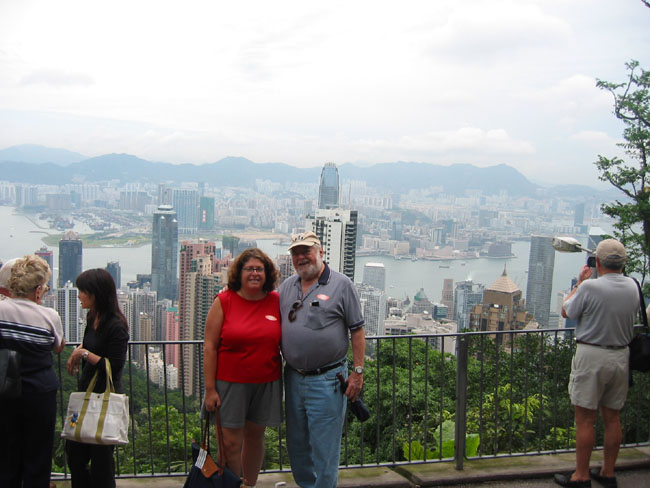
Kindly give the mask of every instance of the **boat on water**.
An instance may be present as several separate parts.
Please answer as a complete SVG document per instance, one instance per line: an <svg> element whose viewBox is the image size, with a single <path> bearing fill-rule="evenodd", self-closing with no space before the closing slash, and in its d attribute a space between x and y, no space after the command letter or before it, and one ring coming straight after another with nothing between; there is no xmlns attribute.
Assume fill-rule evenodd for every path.
<svg viewBox="0 0 650 488"><path fill-rule="evenodd" d="M450 268L450 266L448 265L439 265L439 268Z"/></svg>

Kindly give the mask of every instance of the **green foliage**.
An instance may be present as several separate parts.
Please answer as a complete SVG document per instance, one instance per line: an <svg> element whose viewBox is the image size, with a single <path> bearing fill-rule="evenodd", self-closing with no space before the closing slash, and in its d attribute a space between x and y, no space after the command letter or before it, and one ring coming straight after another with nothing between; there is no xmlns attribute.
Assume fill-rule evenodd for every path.
<svg viewBox="0 0 650 488"><path fill-rule="evenodd" d="M648 157L650 153L650 72L643 70L635 60L626 63L629 78L623 83L614 83L601 80L596 81L598 87L611 93L614 99L614 115L624 123L623 137L625 142L619 144L627 156L627 160L616 157L608 158L600 155L595 163L600 172L599 179L610 183L622 193L624 198L602 206L603 212L617 220L614 226L614 236L624 244L628 252L629 259L626 268L628 272L640 273L644 283L648 272L650 249L650 181L648 181Z"/></svg>
<svg viewBox="0 0 650 488"><path fill-rule="evenodd" d="M403 443L403 447L404 457L413 461L437 459L454 457L455 453L455 422L446 419L441 426L441 442L439 443L434 440L434 444L442 446L439 453L437 446L435 450L425 449L417 440L410 443ZM472 457L476 455L480 442L480 438L478 434L467 434L465 441L465 456Z"/></svg>

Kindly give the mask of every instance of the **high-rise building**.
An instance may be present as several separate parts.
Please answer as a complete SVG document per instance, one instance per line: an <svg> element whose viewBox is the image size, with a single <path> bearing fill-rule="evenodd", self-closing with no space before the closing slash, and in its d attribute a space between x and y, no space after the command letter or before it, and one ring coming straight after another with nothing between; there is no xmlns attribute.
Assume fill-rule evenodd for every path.
<svg viewBox="0 0 650 488"><path fill-rule="evenodd" d="M322 244L324 252L324 259L331 268L344 274L354 281L358 211L338 209L331 209L327 210L317 209L315 216L308 216L305 225L305 230L314 232L319 238Z"/></svg>
<svg viewBox="0 0 650 488"><path fill-rule="evenodd" d="M574 210L574 226L582 226L584 222L585 204L583 203L579 203L575 205Z"/></svg>
<svg viewBox="0 0 650 488"><path fill-rule="evenodd" d="M45 247L42 247L34 254L44 259L48 264L50 268L51 274L48 284L51 293L54 289L54 276L53 255L53 251L49 250Z"/></svg>
<svg viewBox="0 0 650 488"><path fill-rule="evenodd" d="M112 277L115 284L116 289L119 289L121 286L121 268L118 261L112 261L107 263L106 270Z"/></svg>
<svg viewBox="0 0 650 488"><path fill-rule="evenodd" d="M180 341L180 331L178 307L172 306L168 307L164 315L165 319L165 333L164 340L168 342ZM176 368L180 368L180 344L171 344L166 346L165 347L165 359L168 364L173 364Z"/></svg>
<svg viewBox="0 0 650 488"><path fill-rule="evenodd" d="M531 240L527 286L526 295L526 308L535 318L542 328L548 328L552 288L555 253L552 243L552 238L547 236L532 235Z"/></svg>
<svg viewBox="0 0 650 488"><path fill-rule="evenodd" d="M133 324L136 324L130 331L132 340L151 340L154 333L153 330L157 325L154 322L157 299L157 293L148 286L143 287L145 288L132 290L133 304ZM147 316L149 326L152 330L145 333L145 335L141 335L143 329L140 323L140 317Z"/></svg>
<svg viewBox="0 0 650 488"><path fill-rule="evenodd" d="M383 334L384 322L386 315L386 297L384 292L372 286L364 284L355 284L358 293L365 323L364 329L367 336L374 336Z"/></svg>
<svg viewBox="0 0 650 488"><path fill-rule="evenodd" d="M373 287L377 289L385 292L386 276L386 271L385 267L383 263L375 263L369 262L364 265L363 276L362 282Z"/></svg>
<svg viewBox="0 0 650 488"><path fill-rule="evenodd" d="M457 330L470 329L470 314L474 306L481 303L483 299L483 293L484 289L483 285L475 284L470 280L460 282L456 283L454 295L454 317L457 323Z"/></svg>
<svg viewBox="0 0 650 488"><path fill-rule="evenodd" d="M215 296L221 290L219 273L213 271L214 255L203 254L197 256L192 260L191 269L186 275L184 280L185 296L181 318L183 340L197 340L202 341L204 337L204 325ZM187 393L197 396L202 395L202 363L203 365L201 350L195 347L186 347L184 351L184 362L182 371Z"/></svg>
<svg viewBox="0 0 650 488"><path fill-rule="evenodd" d="M59 287L56 291L56 309L61 319L64 335L67 342L80 342L83 337L83 326L80 320L80 310L78 298L78 289L68 280L63 287Z"/></svg>
<svg viewBox="0 0 650 488"><path fill-rule="evenodd" d="M204 230L214 230L215 206L215 202L214 198L210 197L201 196L199 206L199 229Z"/></svg>
<svg viewBox="0 0 650 488"><path fill-rule="evenodd" d="M82 242L74 231L67 231L64 235L63 239L59 241L59 260L58 287L63 288L68 280L74 285L77 277L82 271L82 257L83 249Z"/></svg>
<svg viewBox="0 0 650 488"><path fill-rule="evenodd" d="M505 267L502 275L484 291L482 303L475 306L471 315L471 330L489 331L522 330L533 318L532 314L526 311L525 304L522 298L522 293L518 286L508 277ZM502 339L498 336L497 341L503 343ZM509 338L504 342L510 342Z"/></svg>
<svg viewBox="0 0 650 488"><path fill-rule="evenodd" d="M454 284L453 279L449 278L443 279L443 286L441 300L441 304L447 307L448 313L448 318L453 320L454 300Z"/></svg>
<svg viewBox="0 0 650 488"><path fill-rule="evenodd" d="M170 205L160 205L153 216L153 222L151 275L152 289L157 292L160 299L176 300L178 293L178 223L176 213Z"/></svg>
<svg viewBox="0 0 650 488"><path fill-rule="evenodd" d="M318 209L331 209L339 207L339 176L337 166L333 163L326 163L323 168L321 173L319 189L318 204Z"/></svg>
<svg viewBox="0 0 650 488"><path fill-rule="evenodd" d="M178 230L179 234L196 234L198 230L199 210L199 195L197 190L185 189L173 189L173 208L176 210L178 222Z"/></svg>

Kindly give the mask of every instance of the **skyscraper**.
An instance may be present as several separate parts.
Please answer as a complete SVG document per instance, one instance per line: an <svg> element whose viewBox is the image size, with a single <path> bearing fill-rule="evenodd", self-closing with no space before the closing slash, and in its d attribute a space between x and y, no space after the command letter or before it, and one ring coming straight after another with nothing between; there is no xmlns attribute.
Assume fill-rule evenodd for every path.
<svg viewBox="0 0 650 488"><path fill-rule="evenodd" d="M457 330L470 329L470 314L474 306L482 302L484 289L483 285L476 284L476 289L474 288L475 284L470 280L459 282L455 285L454 300L454 314L457 324Z"/></svg>
<svg viewBox="0 0 650 488"><path fill-rule="evenodd" d="M168 205L160 205L153 216L152 257L151 265L152 273L152 289L157 292L160 299L176 300L178 292L178 281L177 277L178 267L178 224L175 211Z"/></svg>
<svg viewBox="0 0 650 488"><path fill-rule="evenodd" d="M448 311L448 318L453 320L454 316L453 314L454 310L454 290L453 279L449 278L445 278L443 281L443 286L441 300L441 304L447 307Z"/></svg>
<svg viewBox="0 0 650 488"><path fill-rule="evenodd" d="M63 328L64 336L68 342L79 342L83 337L83 330L80 330L80 310L78 298L78 289L71 283L66 283L63 287L59 287L56 291L56 309L61 319Z"/></svg>
<svg viewBox="0 0 650 488"><path fill-rule="evenodd" d="M373 287L377 289L385 292L386 275L386 271L385 267L383 263L375 263L369 262L364 265L363 278L362 282Z"/></svg>
<svg viewBox="0 0 650 488"><path fill-rule="evenodd" d="M365 322L365 330L367 336L374 336L383 334L384 323L386 316L386 297L383 291L364 283L355 285L358 293Z"/></svg>
<svg viewBox="0 0 650 488"><path fill-rule="evenodd" d="M552 245L552 238L547 236L532 235L531 240L527 286L526 293L526 308L535 318L542 328L548 328L552 287L555 251Z"/></svg>
<svg viewBox="0 0 650 488"><path fill-rule="evenodd" d="M53 251L49 250L45 247L42 247L34 254L44 259L48 264L50 268L51 274L48 284L51 293L53 291L54 287L53 283L54 277L53 255Z"/></svg>
<svg viewBox="0 0 650 488"><path fill-rule="evenodd" d="M107 263L106 270L112 277L117 290L121 287L121 268L118 261L112 261Z"/></svg>
<svg viewBox="0 0 650 488"><path fill-rule="evenodd" d="M315 216L308 216L305 225L305 230L314 232L319 238L323 246L325 260L331 268L344 274L354 281L358 211L335 209L317 209Z"/></svg>
<svg viewBox="0 0 650 488"><path fill-rule="evenodd" d="M334 163L326 163L323 168L321 173L319 189L318 204L318 209L330 209L339 207L339 180L338 169Z"/></svg>
<svg viewBox="0 0 650 488"><path fill-rule="evenodd" d="M213 230L214 228L215 206L215 202L214 198L210 197L200 196L199 213L199 229L204 230Z"/></svg>
<svg viewBox="0 0 650 488"><path fill-rule="evenodd" d="M82 271L82 255L83 249L82 242L74 231L67 231L64 235L63 239L59 241L59 264L58 287L62 289L68 280L74 285L76 278Z"/></svg>
<svg viewBox="0 0 650 488"><path fill-rule="evenodd" d="M178 222L178 232L181 234L196 234L198 229L199 211L199 195L197 190L185 189L173 189L173 208L176 210Z"/></svg>

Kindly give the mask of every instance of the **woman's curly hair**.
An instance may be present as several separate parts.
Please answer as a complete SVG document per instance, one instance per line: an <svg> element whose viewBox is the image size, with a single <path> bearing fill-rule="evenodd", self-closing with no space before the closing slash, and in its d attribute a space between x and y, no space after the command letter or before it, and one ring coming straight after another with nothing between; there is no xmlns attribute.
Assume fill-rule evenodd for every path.
<svg viewBox="0 0 650 488"><path fill-rule="evenodd" d="M259 248L248 248L241 253L235 260L230 267L228 271L228 289L235 291L240 291L242 284L241 279L242 269L250 259L258 259L264 264L265 280L263 290L267 293L274 290L280 276L279 272L270 257Z"/></svg>

